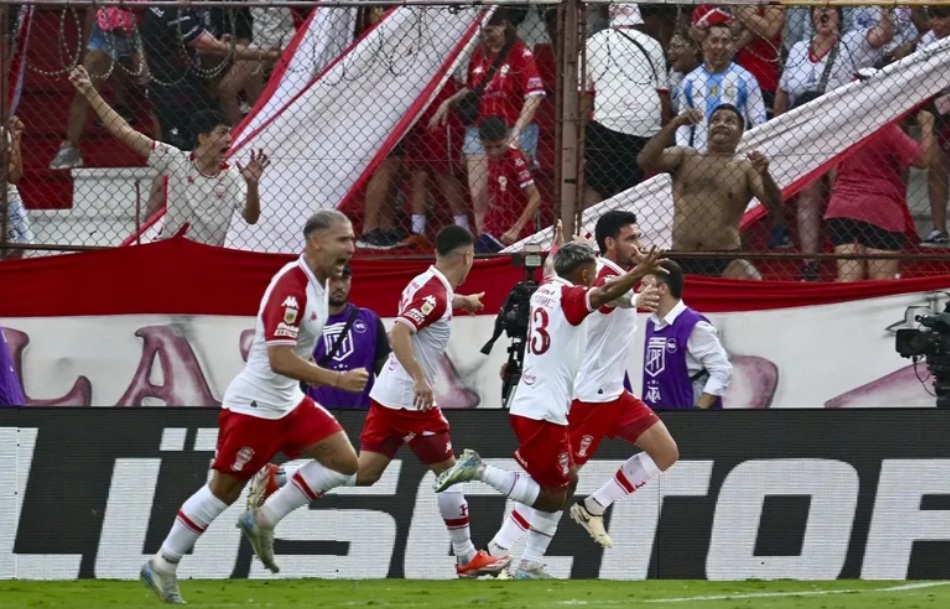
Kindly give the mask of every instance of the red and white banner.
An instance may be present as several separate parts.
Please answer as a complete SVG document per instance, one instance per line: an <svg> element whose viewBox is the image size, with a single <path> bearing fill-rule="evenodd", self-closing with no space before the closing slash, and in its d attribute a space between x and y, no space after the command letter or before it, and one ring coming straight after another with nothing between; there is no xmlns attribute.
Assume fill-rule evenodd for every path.
<svg viewBox="0 0 950 609"><path fill-rule="evenodd" d="M481 20L490 10L464 9L455 12L444 8L400 7L392 11L349 50L338 57L315 81L273 114L266 117L254 131L246 130L230 153L240 159L253 149L265 149L273 161L261 183L262 200L267 210L255 226L233 221L226 243L227 247L270 252L293 252L300 246L299 223L303 214L322 207L336 207L357 191L414 123L448 79L469 46L474 45Z"/></svg>
<svg viewBox="0 0 950 609"><path fill-rule="evenodd" d="M231 251L173 239L152 245L4 263L0 268L0 285L18 286L0 298L0 317L31 403L70 406L217 405L229 380L241 369L261 297L271 277L290 256ZM804 284L781 282L747 282L690 277L684 300L710 317L719 330L736 372L724 402L727 408L934 406L935 400L916 376L928 379L922 364L917 372L894 352L894 329L925 310L944 308L950 277L842 284ZM507 356L503 337L488 357L478 351L492 332L494 317L509 289L523 276L507 259L478 262L460 293L485 292L486 315L457 315L436 393L444 408L500 408L500 368ZM370 307L391 323L402 287L429 262L355 260L352 302ZM642 324L628 368L635 391L640 393Z"/></svg>
<svg viewBox="0 0 950 609"><path fill-rule="evenodd" d="M950 84L950 37L888 66L866 79L849 83L744 133L738 151L740 155L755 150L763 152L770 160L770 170L787 201L805 185L826 171L882 127L898 119ZM661 174L583 211L582 229L592 234L597 220L605 211L621 208L638 213L645 242L668 250L672 245L673 203L670 175ZM539 244L546 248L550 246L553 232L548 228L504 249L508 252L521 251L526 244ZM755 198L748 207L742 227L764 215L764 209Z"/></svg>

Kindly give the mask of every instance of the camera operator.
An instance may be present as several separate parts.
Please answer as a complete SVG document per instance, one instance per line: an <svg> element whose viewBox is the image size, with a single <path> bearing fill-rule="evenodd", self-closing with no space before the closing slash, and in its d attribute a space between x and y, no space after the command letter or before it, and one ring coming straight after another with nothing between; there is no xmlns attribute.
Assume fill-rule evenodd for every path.
<svg viewBox="0 0 950 609"><path fill-rule="evenodd" d="M674 261L662 261L659 266L667 273L646 276L643 285L655 285L660 291L659 305L647 321L644 351L643 400L653 409L722 409L722 398L731 380L733 368L714 328L704 316L690 308L682 300L684 274L682 268Z"/></svg>

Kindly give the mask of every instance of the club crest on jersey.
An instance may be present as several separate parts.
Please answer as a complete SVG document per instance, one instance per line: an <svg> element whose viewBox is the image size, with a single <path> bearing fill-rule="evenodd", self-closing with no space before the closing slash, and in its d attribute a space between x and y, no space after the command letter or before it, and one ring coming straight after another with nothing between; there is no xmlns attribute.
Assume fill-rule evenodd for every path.
<svg viewBox="0 0 950 609"><path fill-rule="evenodd" d="M234 471L242 471L244 467L254 456L254 449L245 446L238 450L235 461L231 468Z"/></svg>
<svg viewBox="0 0 950 609"><path fill-rule="evenodd" d="M293 324L297 318L299 306L295 296L289 296L283 301L282 305L284 309L283 319L286 324Z"/></svg>
<svg viewBox="0 0 950 609"><path fill-rule="evenodd" d="M590 435L584 435L581 440L579 444L579 448L577 452L578 457L586 457L588 449L589 449L593 441L593 437Z"/></svg>
<svg viewBox="0 0 950 609"><path fill-rule="evenodd" d="M430 295L425 297L422 304L420 308L423 315L427 315L432 312L435 308L436 304L436 300L434 296Z"/></svg>
<svg viewBox="0 0 950 609"><path fill-rule="evenodd" d="M655 377L662 373L665 369L665 358L667 350L666 338L662 337L651 337L648 342L644 365L644 372L650 376Z"/></svg>
<svg viewBox="0 0 950 609"><path fill-rule="evenodd" d="M558 457L559 466L563 475L565 476L569 475L570 469L570 455L566 452L562 452Z"/></svg>

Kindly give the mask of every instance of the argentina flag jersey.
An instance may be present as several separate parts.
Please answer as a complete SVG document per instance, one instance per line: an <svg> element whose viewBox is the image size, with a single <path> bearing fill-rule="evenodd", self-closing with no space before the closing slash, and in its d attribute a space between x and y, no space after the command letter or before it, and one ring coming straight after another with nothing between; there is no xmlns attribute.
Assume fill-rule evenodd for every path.
<svg viewBox="0 0 950 609"><path fill-rule="evenodd" d="M701 151L705 150L707 139L707 122L714 109L721 104L731 104L738 108L745 118L747 129L766 122L766 111L760 87L754 76L748 71L735 63L731 63L724 71L717 73L710 73L703 64L688 74L678 88L676 107L679 112L694 108L702 110L707 120L701 124L681 127L676 133L676 142L678 146L690 147Z"/></svg>

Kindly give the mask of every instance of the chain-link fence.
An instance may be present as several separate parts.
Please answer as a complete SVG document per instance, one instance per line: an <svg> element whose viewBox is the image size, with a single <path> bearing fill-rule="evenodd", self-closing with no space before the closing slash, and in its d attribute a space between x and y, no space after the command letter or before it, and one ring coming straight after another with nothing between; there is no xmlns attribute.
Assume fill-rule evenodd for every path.
<svg viewBox="0 0 950 609"><path fill-rule="evenodd" d="M557 2L489 5L408 0L410 5L363 2L119 2L0 4L3 19L0 115L4 116L0 248L6 257L147 242L177 234L206 243L253 250L291 252L298 248L301 219L319 207L337 207L352 217L362 251L393 253L429 252L435 233L445 224L464 224L478 234L478 251L488 253L548 238L554 219L592 234L598 216L618 208L636 213L644 242L670 248L688 273L729 277L848 281L947 272L950 250L946 214L950 168L950 100L940 96L950 85L950 4L776 6L735 0L720 5Z"/></svg>

